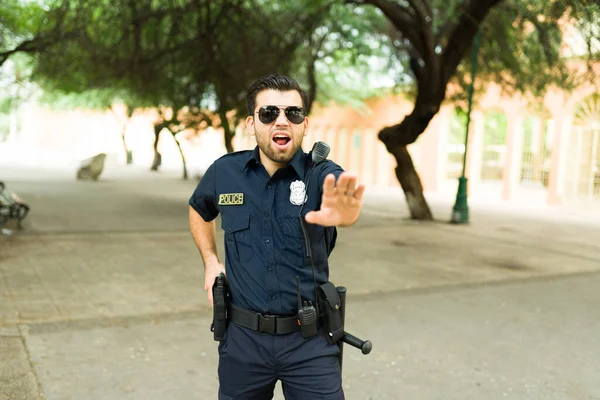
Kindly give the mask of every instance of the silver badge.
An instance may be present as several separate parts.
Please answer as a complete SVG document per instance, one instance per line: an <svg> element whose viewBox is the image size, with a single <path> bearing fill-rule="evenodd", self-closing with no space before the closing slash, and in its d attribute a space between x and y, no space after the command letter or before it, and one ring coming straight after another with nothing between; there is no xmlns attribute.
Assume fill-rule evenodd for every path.
<svg viewBox="0 0 600 400"><path fill-rule="evenodd" d="M299 206L305 203L307 199L306 191L304 182L298 180L291 183L290 190L291 190L290 197L290 202L294 205Z"/></svg>

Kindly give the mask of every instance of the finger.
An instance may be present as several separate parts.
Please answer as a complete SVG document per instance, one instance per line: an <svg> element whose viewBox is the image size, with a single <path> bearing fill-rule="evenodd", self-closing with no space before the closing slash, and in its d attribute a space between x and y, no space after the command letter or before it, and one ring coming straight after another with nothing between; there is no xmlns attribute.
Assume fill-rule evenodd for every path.
<svg viewBox="0 0 600 400"><path fill-rule="evenodd" d="M318 213L314 211L309 211L311 212L306 213L305 217L305 221L312 224L317 224L320 219Z"/></svg>
<svg viewBox="0 0 600 400"><path fill-rule="evenodd" d="M314 224L324 226L333 226L326 223L326 216L320 211L310 211L305 215L305 219L307 223Z"/></svg>
<svg viewBox="0 0 600 400"><path fill-rule="evenodd" d="M345 172L343 172L338 178L336 184L336 194L339 196L344 196L347 189L350 176Z"/></svg>
<svg viewBox="0 0 600 400"><path fill-rule="evenodd" d="M331 174L329 174L325 177L323 185L323 195L326 196L333 196L334 194L335 180L335 175Z"/></svg>
<svg viewBox="0 0 600 400"><path fill-rule="evenodd" d="M206 290L208 294L208 298L209 302L211 305L211 307L213 303L212 288L209 284L209 280L207 279L205 279L205 290Z"/></svg>
<svg viewBox="0 0 600 400"><path fill-rule="evenodd" d="M356 190L356 187L357 177L353 175L351 175L348 180L348 184L344 193L347 197L348 196L352 197L354 194Z"/></svg>
<svg viewBox="0 0 600 400"><path fill-rule="evenodd" d="M341 196L345 196L349 193L353 193L356 187L357 175L353 173L349 172L343 172L338 179L338 192Z"/></svg>
<svg viewBox="0 0 600 400"><path fill-rule="evenodd" d="M362 183L361 186L360 184L355 192L353 197L358 200L361 201L363 197L365 191L365 187Z"/></svg>

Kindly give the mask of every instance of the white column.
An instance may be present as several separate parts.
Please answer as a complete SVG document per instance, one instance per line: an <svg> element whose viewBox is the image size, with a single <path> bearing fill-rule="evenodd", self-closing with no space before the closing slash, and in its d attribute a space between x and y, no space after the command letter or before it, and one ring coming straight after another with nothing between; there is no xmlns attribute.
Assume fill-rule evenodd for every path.
<svg viewBox="0 0 600 400"><path fill-rule="evenodd" d="M507 121L507 132L506 155L506 160L503 173L502 194L503 200L508 201L512 198L519 184L522 160L523 132L523 117L515 108L511 108L506 111Z"/></svg>
<svg viewBox="0 0 600 400"><path fill-rule="evenodd" d="M552 205L558 205L564 203L565 176L565 172L567 168L568 142L568 138L572 124L572 116L562 111L553 112L553 140L551 152L551 165L549 173L548 194L547 202Z"/></svg>

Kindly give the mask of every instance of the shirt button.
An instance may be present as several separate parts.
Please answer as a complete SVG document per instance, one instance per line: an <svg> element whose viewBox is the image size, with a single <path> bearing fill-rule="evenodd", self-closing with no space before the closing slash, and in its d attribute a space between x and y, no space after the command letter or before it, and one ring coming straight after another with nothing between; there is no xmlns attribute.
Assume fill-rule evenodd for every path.
<svg viewBox="0 0 600 400"><path fill-rule="evenodd" d="M273 188L271 187L273 186L269 184L267 187L269 189Z"/></svg>
<svg viewBox="0 0 600 400"><path fill-rule="evenodd" d="M269 213L265 213L264 216L268 218L269 217Z"/></svg>
<svg viewBox="0 0 600 400"><path fill-rule="evenodd" d="M267 238L265 241L266 244L269 244L270 242L269 238L268 240Z"/></svg>
<svg viewBox="0 0 600 400"><path fill-rule="evenodd" d="M274 269L272 267L268 267L268 271L272 271Z"/></svg>
<svg viewBox="0 0 600 400"><path fill-rule="evenodd" d="M273 295L272 298L274 301L277 297L277 295Z"/></svg>

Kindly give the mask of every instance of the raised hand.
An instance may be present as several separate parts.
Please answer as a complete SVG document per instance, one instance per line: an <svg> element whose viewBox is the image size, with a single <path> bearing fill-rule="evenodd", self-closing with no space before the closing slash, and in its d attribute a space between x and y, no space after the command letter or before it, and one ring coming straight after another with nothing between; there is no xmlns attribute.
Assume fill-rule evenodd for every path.
<svg viewBox="0 0 600 400"><path fill-rule="evenodd" d="M356 175L348 172L343 172L339 177L336 183L334 174L327 175L323 184L323 193L320 211L311 211L306 214L305 219L308 223L316 224L324 226L349 226L354 224L359 217L362 205L362 200L365 188L362 184L357 186L357 179Z"/></svg>

